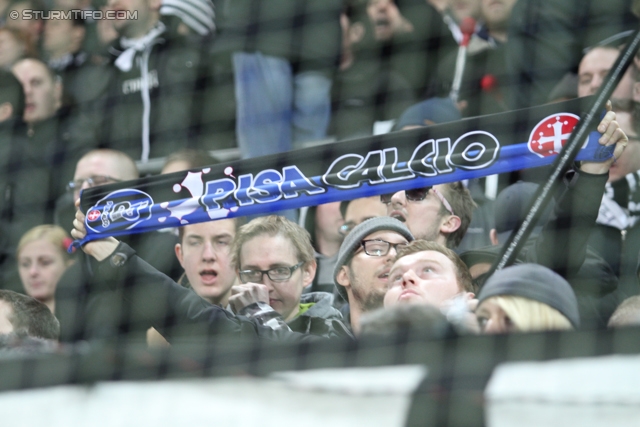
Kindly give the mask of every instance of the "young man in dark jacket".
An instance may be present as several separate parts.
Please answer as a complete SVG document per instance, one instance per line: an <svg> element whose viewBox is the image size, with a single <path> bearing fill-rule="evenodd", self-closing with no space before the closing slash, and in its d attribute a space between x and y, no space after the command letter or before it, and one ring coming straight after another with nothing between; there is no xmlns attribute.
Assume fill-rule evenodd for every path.
<svg viewBox="0 0 640 427"><path fill-rule="evenodd" d="M177 329L198 328L197 332L219 333L279 340L304 340L311 336L328 337L350 336L350 332L342 322L340 313L331 307L331 294L325 303L324 298L301 299L302 288L314 279L315 263L308 233L295 224L281 217L272 216L257 219L257 224L248 224L239 230L232 250L237 270L243 284L233 288L228 304L240 314L235 315L230 311L209 303L190 290L179 285L146 263L129 246L111 238L96 240L84 245L83 250L93 259L94 286L117 296L129 311L126 316L131 322L129 329L154 327L170 341L178 335ZM85 237L84 214L78 211L72 233L75 238Z"/></svg>

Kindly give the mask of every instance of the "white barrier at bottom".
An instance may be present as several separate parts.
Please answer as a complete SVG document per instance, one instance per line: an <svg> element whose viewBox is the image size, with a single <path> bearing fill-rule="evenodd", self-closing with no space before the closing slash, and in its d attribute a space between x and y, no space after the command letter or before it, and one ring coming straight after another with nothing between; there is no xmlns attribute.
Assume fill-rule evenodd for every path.
<svg viewBox="0 0 640 427"><path fill-rule="evenodd" d="M242 426L279 427L286 425L353 427L358 425L375 426L404 426L413 391L426 376L426 368L422 366L400 366L394 367L326 370L278 373L269 378L231 378L137 382L119 382L99 383L94 386L61 386L43 389L0 393L0 409L3 427L23 426L69 427L74 426L109 427L216 426Z"/></svg>
<svg viewBox="0 0 640 427"><path fill-rule="evenodd" d="M570 426L593 427L611 427L640 426L640 355L626 356L617 355L579 359L571 359L543 362L529 362L509 363L498 366L494 371L485 391L486 403L486 423L487 427L527 426L564 427Z"/></svg>

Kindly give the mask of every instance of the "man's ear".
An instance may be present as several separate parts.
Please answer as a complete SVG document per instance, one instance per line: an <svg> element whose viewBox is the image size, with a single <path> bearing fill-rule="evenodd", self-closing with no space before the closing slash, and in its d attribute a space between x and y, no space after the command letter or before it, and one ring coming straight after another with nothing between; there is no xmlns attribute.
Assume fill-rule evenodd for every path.
<svg viewBox="0 0 640 427"><path fill-rule="evenodd" d="M497 230L494 228L490 230L490 240L492 244L492 245L496 246L499 245Z"/></svg>
<svg viewBox="0 0 640 427"><path fill-rule="evenodd" d="M344 287L347 288L350 286L349 277L349 270L348 272L349 267L345 265L343 265L338 273L336 277L336 280L339 285Z"/></svg>
<svg viewBox="0 0 640 427"><path fill-rule="evenodd" d="M460 228L461 224L461 220L458 216L454 215L446 215L441 222L440 231L443 234L450 234Z"/></svg>
<svg viewBox="0 0 640 427"><path fill-rule="evenodd" d="M303 287L309 286L314 280L317 268L317 264L315 260L307 262L302 266L303 282Z"/></svg>
<svg viewBox="0 0 640 427"><path fill-rule="evenodd" d="M180 243L176 243L174 247L175 254L177 258L183 269L184 269L183 260L183 254L182 250L181 245Z"/></svg>
<svg viewBox="0 0 640 427"><path fill-rule="evenodd" d="M0 123L1 123L7 120L13 116L13 105L9 102L5 102L1 104L0 105Z"/></svg>

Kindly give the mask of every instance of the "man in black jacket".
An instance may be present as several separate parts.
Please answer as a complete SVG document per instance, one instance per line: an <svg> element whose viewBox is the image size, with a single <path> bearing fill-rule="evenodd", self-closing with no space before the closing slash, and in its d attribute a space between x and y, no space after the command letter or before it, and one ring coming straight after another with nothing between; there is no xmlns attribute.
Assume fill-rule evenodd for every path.
<svg viewBox="0 0 640 427"><path fill-rule="evenodd" d="M0 201L0 210L6 231L2 237L6 242L3 250L7 258L0 268L3 286L17 291L21 289L15 266L14 250L22 234L34 226L53 222L55 200L65 192L66 184L72 177L75 164L79 158L92 147L93 142L80 132L78 117L73 115L70 110L61 107L62 86L60 81L44 63L36 59L23 59L15 64L12 71L23 87L25 98L23 120L15 123L11 137L3 140L0 159L0 186L3 192Z"/></svg>
<svg viewBox="0 0 640 427"><path fill-rule="evenodd" d="M195 114L201 106L196 95L204 76L203 59L199 45L171 30L171 24L165 19L160 19L161 2L157 0L110 0L110 9L127 14L127 19L113 21L120 38L109 48L110 62L104 69L104 77L93 79L102 95L91 108L96 122L94 133L101 146L122 151L136 160L146 161L151 158L164 157L181 148L198 145L192 131L197 127L200 114ZM210 28L213 28L212 10Z"/></svg>
<svg viewBox="0 0 640 427"><path fill-rule="evenodd" d="M103 300L94 300L93 309L103 311L119 310L118 328L120 332L143 332L152 326L169 341L181 335L230 333L237 336L261 337L282 340L312 337L350 337L350 332L342 323L340 313L331 307L331 294L326 294L328 301L299 298L304 285L310 283L315 273L315 262L309 238L302 238L290 229L297 227L302 235L305 231L282 217L272 216L257 219L258 223L239 230L237 239L232 250L238 274L243 284L233 288L229 303L238 315L206 301L194 292L179 285L140 258L131 247L113 238L95 240L84 245L82 250L92 259L87 266L92 273L91 291L103 295ZM73 237L82 239L85 235L84 215L78 210L74 224Z"/></svg>
<svg viewBox="0 0 640 427"><path fill-rule="evenodd" d="M61 325L61 341L74 341L80 339L112 337L117 333L123 307L112 294L95 289L86 257L80 256L77 262L65 271L58 284L56 292L56 313ZM70 185L76 200L82 189L122 181L137 179L139 175L134 161L124 153L113 150L102 149L89 152L79 160ZM173 233L156 231L148 233L123 236L124 240L138 251L151 265L170 277L177 279L183 271L173 251L177 238ZM67 227L73 219L61 215L62 225Z"/></svg>

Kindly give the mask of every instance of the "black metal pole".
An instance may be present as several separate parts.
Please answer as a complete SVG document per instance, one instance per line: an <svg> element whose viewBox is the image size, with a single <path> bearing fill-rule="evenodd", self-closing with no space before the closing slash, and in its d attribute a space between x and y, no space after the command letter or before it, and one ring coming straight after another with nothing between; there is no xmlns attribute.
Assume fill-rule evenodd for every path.
<svg viewBox="0 0 640 427"><path fill-rule="evenodd" d="M626 71L640 45L640 29L637 29L609 72L603 84L599 89L588 112L580 121L570 136L568 142L562 149L553 165L552 171L546 182L538 188L532 204L526 217L517 232L511 234L504 246L501 255L492 268L491 272L501 269L514 263L516 257L522 248L542 213L548 204L553 194L553 190L558 180L566 171L577 155L584 141L590 132L597 124L599 114L605 107L606 103Z"/></svg>

